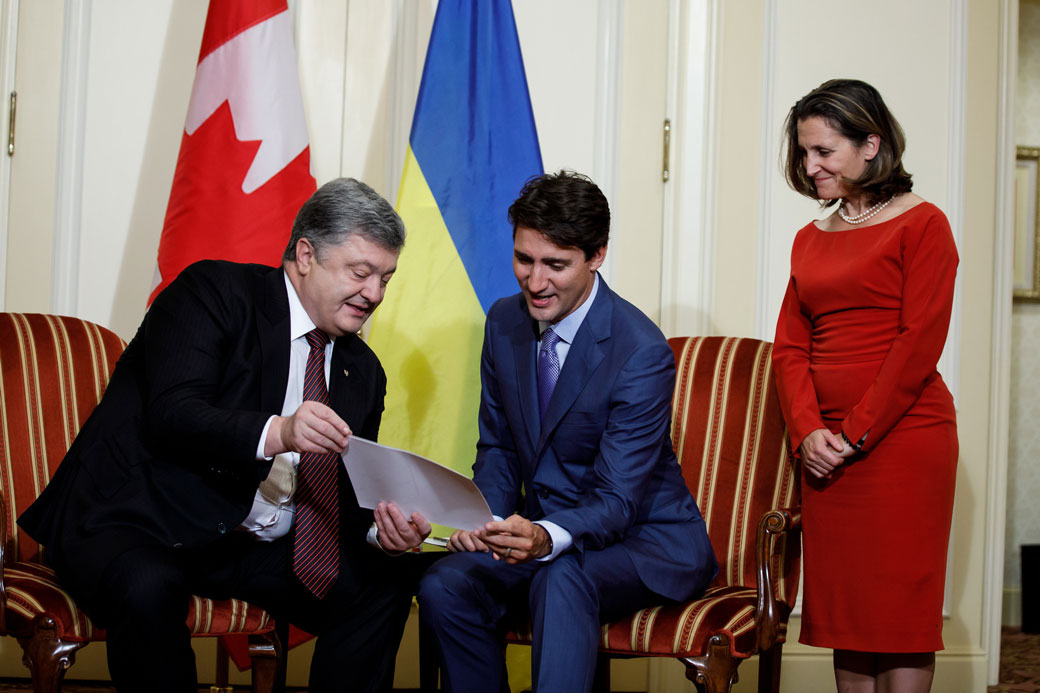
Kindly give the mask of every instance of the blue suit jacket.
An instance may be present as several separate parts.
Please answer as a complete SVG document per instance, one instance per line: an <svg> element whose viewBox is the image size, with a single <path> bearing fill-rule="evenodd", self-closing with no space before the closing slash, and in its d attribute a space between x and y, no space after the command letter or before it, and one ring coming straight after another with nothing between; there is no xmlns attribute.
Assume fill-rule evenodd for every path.
<svg viewBox="0 0 1040 693"><path fill-rule="evenodd" d="M707 587L718 569L700 513L682 478L669 437L670 404L675 380L674 356L662 333L642 312L612 292L601 280L599 291L571 346L543 421L539 417L536 378L537 323L529 315L522 293L496 301L487 316L481 366L482 392L480 409L478 450L473 477L495 514L504 517L519 511L528 519L552 521L572 533L575 550L599 549L619 543L630 555L645 586L676 601L688 598Z"/></svg>

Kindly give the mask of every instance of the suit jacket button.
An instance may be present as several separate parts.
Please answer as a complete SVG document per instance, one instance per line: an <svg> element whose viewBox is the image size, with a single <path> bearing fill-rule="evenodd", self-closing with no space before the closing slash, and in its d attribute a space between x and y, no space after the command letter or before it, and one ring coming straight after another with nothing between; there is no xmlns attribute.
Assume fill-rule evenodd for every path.
<svg viewBox="0 0 1040 693"><path fill-rule="evenodd" d="M226 528L225 523L221 522L217 524L217 531L222 535L226 533Z"/></svg>
<svg viewBox="0 0 1040 693"><path fill-rule="evenodd" d="M182 548L183 544L181 542L177 542L173 544L173 548L178 549Z"/></svg>
<svg viewBox="0 0 1040 693"><path fill-rule="evenodd" d="M547 488L543 488L539 490L538 494L542 499L546 499L549 497L550 493L548 489Z"/></svg>

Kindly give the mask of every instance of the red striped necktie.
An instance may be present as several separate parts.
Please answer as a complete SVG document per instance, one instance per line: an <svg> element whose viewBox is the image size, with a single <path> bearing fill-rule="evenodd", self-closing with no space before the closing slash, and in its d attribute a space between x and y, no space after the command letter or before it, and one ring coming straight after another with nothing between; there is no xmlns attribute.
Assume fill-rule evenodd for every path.
<svg viewBox="0 0 1040 693"><path fill-rule="evenodd" d="M338 577L339 571L339 556L338 453L315 453L303 452L300 456L297 472L295 527L293 555L293 571L303 584L319 599L325 596ZM328 405L329 401L325 377L325 346L329 340L328 335L316 328L306 335L310 350L304 375L303 401L311 400Z"/></svg>

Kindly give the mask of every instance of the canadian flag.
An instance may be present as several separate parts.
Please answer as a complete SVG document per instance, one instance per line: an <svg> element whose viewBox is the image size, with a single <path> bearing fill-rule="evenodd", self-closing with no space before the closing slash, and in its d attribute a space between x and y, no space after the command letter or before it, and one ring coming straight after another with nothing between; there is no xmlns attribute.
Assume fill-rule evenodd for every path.
<svg viewBox="0 0 1040 693"><path fill-rule="evenodd" d="M310 171L309 147L287 0L210 0L193 89L158 251L157 272L148 303L188 265L203 258L278 265L298 209L317 187Z"/></svg>
<svg viewBox="0 0 1040 693"><path fill-rule="evenodd" d="M204 258L279 265L297 211L317 187L310 170L309 146L287 0L210 0L186 122L158 251L157 274L148 303L188 265ZM224 646L241 670L250 665L245 637L223 637ZM292 628L288 645L292 647L311 636Z"/></svg>

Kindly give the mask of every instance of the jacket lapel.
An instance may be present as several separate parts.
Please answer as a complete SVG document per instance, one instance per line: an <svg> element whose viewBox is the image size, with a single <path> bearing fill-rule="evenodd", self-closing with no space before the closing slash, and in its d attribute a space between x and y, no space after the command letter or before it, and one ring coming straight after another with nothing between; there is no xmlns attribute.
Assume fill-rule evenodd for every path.
<svg viewBox="0 0 1040 693"><path fill-rule="evenodd" d="M288 377L290 342L290 318L288 301L282 268L278 268L262 275L263 288L259 295L263 296L262 304L257 307L257 321L259 332L262 363L261 394L261 406L263 411L280 414L284 400Z"/></svg>
<svg viewBox="0 0 1040 693"><path fill-rule="evenodd" d="M518 298L521 305L520 318L511 328L509 333L514 355L513 361L516 369L516 383L525 430L529 438L529 442L533 449L538 438L540 426L540 419L537 390L536 361L537 326L527 311L526 304L521 293Z"/></svg>
<svg viewBox="0 0 1040 693"><path fill-rule="evenodd" d="M356 363L353 357L353 351L350 347L350 341L360 338L356 335L348 334L336 339L331 359L328 391L330 407L342 416L348 411L347 407L349 402L351 389L350 384L356 380L358 375L351 376L351 372L355 372ZM360 427L363 422L355 422Z"/></svg>

